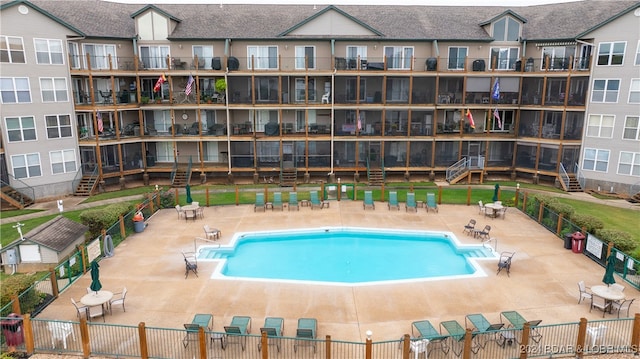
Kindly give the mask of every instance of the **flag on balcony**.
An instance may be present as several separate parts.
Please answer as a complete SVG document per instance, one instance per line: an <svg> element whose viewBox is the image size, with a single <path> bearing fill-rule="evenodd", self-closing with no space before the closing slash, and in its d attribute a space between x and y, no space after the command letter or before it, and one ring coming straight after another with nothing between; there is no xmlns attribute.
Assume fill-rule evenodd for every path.
<svg viewBox="0 0 640 359"><path fill-rule="evenodd" d="M495 100L499 100L500 98L500 91L499 78L496 78L493 86L492 93L492 98Z"/></svg>
<svg viewBox="0 0 640 359"><path fill-rule="evenodd" d="M475 129L475 125L473 117L469 109L467 109L466 116L468 118L470 125L471 128L474 129Z"/></svg>
<svg viewBox="0 0 640 359"><path fill-rule="evenodd" d="M186 96L189 96L191 93L193 88L194 80L194 79L191 74L189 77L184 91Z"/></svg>
<svg viewBox="0 0 640 359"><path fill-rule="evenodd" d="M503 131L503 124L501 118L499 114L498 108L495 108L493 115L495 120L497 121L497 124L501 131L502 129Z"/></svg>
<svg viewBox="0 0 640 359"><path fill-rule="evenodd" d="M97 120L98 131L101 133L104 131L102 115L101 116L101 112L98 111L96 116Z"/></svg>
<svg viewBox="0 0 640 359"><path fill-rule="evenodd" d="M164 74L162 74L158 79L153 89L154 92L159 92L161 89L162 85L166 80L166 78Z"/></svg>

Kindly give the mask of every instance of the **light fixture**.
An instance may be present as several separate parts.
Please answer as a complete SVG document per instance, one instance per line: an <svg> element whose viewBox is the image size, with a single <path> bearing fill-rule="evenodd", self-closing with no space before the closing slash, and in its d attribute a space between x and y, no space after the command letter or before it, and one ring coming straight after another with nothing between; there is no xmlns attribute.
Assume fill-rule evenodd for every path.
<svg viewBox="0 0 640 359"><path fill-rule="evenodd" d="M285 50L288 50L289 47L286 43L284 46Z"/></svg>
<svg viewBox="0 0 640 359"><path fill-rule="evenodd" d="M372 334L373 334L371 330L367 330L366 332L367 340L371 340L372 336Z"/></svg>
<svg viewBox="0 0 640 359"><path fill-rule="evenodd" d="M375 51L377 48L377 44L373 44L375 45L373 46Z"/></svg>
<svg viewBox="0 0 640 359"><path fill-rule="evenodd" d="M183 47L183 46L184 45L180 44L178 45L181 50Z"/></svg>

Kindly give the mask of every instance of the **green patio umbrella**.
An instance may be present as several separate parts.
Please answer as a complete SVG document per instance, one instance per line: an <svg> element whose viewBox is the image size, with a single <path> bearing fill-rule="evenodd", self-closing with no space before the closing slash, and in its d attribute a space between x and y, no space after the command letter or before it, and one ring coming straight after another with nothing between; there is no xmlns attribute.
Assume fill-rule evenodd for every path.
<svg viewBox="0 0 640 359"><path fill-rule="evenodd" d="M498 201L498 197L499 189L500 188L499 184L496 184L495 187L494 194L492 200L494 202Z"/></svg>
<svg viewBox="0 0 640 359"><path fill-rule="evenodd" d="M91 291L98 292L102 287L102 286L99 279L99 265L97 261L93 261L91 264L91 277L92 281L90 287Z"/></svg>
<svg viewBox="0 0 640 359"><path fill-rule="evenodd" d="M187 184L186 187L186 202L190 204L193 202L191 195L191 189L189 184Z"/></svg>
<svg viewBox="0 0 640 359"><path fill-rule="evenodd" d="M611 251L611 253L608 258L607 261L605 268L605 273L602 281L606 284L608 285L613 284L616 282L614 277L615 267L615 260L616 258L615 251Z"/></svg>

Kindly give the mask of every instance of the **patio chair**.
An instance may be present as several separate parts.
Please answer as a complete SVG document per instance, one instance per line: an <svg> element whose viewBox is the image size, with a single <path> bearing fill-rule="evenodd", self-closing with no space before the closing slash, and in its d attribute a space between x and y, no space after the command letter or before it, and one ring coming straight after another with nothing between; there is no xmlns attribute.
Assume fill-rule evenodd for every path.
<svg viewBox="0 0 640 359"><path fill-rule="evenodd" d="M446 343L447 336L444 336L437 331L430 322L429 320L423 320L421 321L416 321L412 322L412 327L411 329L413 338L422 339L427 339L431 342L429 343L434 345L434 350L436 346L442 350L445 355L449 352L449 348Z"/></svg>
<svg viewBox="0 0 640 359"><path fill-rule="evenodd" d="M580 304L583 299L588 299L590 300L592 296L592 294L588 292L588 286L587 288L584 281L580 281L578 282L579 292L579 299L578 304Z"/></svg>
<svg viewBox="0 0 640 359"><path fill-rule="evenodd" d="M502 217L502 219L505 219L506 215L506 212L508 208L507 206L504 206L498 210L496 216L498 217Z"/></svg>
<svg viewBox="0 0 640 359"><path fill-rule="evenodd" d="M312 346L315 354L316 350L316 345L315 340L317 336L317 319L313 318L299 318L297 327L296 332L296 339L294 346L294 352L298 352L297 351L298 346Z"/></svg>
<svg viewBox="0 0 640 359"><path fill-rule="evenodd" d="M635 299L636 298L632 299L628 299L621 302L615 301L611 302L612 310L616 311L618 315L618 318L620 318L620 312L626 310L626 317L630 317L629 316L630 307Z"/></svg>
<svg viewBox="0 0 640 359"><path fill-rule="evenodd" d="M476 338L476 343L479 347L484 348L487 342L492 341L498 342L498 332L504 325L503 323L499 323L491 324L486 318L483 314L478 313L476 314L470 314L466 315L465 320L465 326L473 328L478 334ZM478 339L482 337L486 339L482 342Z"/></svg>
<svg viewBox="0 0 640 359"><path fill-rule="evenodd" d="M282 194L281 192L274 192L272 206L272 210L279 209L283 212Z"/></svg>
<svg viewBox="0 0 640 359"><path fill-rule="evenodd" d="M299 211L299 205L297 197L297 192L290 192L289 194L288 209L290 212L292 208L297 208L295 209Z"/></svg>
<svg viewBox="0 0 640 359"><path fill-rule="evenodd" d="M464 226L463 233L467 233L467 235L472 235L473 232L475 228L476 222L476 220L471 218L468 224Z"/></svg>
<svg viewBox="0 0 640 359"><path fill-rule="evenodd" d="M480 214L484 215L486 210L485 205L484 207L483 201L479 200L481 201L478 201L479 214Z"/></svg>
<svg viewBox="0 0 640 359"><path fill-rule="evenodd" d="M241 345L243 352L246 346L247 337L246 335L250 333L251 318L247 316L234 316L230 324L224 327L225 332L227 336L226 344L236 344L230 340L237 339L237 344Z"/></svg>
<svg viewBox="0 0 640 359"><path fill-rule="evenodd" d="M375 206L372 195L372 191L364 191L364 195L363 208L364 209L370 208L375 210Z"/></svg>
<svg viewBox="0 0 640 359"><path fill-rule="evenodd" d="M489 239L489 235L491 228L491 226L489 225L485 225L484 229L477 231L474 232L476 236L480 239Z"/></svg>
<svg viewBox="0 0 640 359"><path fill-rule="evenodd" d="M433 193L427 193L426 202L426 211L428 212L431 210L435 211L437 214L438 210L438 206L435 198L435 194Z"/></svg>
<svg viewBox="0 0 640 359"><path fill-rule="evenodd" d="M178 203L175 207L176 210L178 214L179 218L180 219L184 217L185 216L184 209L183 211L181 207Z"/></svg>
<svg viewBox="0 0 640 359"><path fill-rule="evenodd" d="M187 324L183 324L186 331L185 335L182 341L185 348L189 345L190 342L194 342L198 343L199 339L199 335L200 325L191 323Z"/></svg>
<svg viewBox="0 0 640 359"><path fill-rule="evenodd" d="M88 306L87 313L87 319L91 320L92 318L101 317L103 318L103 322L105 322L105 311L103 305L97 305L93 306Z"/></svg>
<svg viewBox="0 0 640 359"><path fill-rule="evenodd" d="M512 328L519 331L523 329L524 325L528 323L530 327L530 334L529 338L538 344L542 338L542 334L538 331L536 327L540 324L542 320L527 321L521 314L516 311L505 311L500 313L501 320L502 322L502 318L509 322L508 328ZM516 339L514 330L509 330L505 331L501 331L500 335L502 339L502 343L497 343L503 347L508 343L512 343L514 339L518 340Z"/></svg>
<svg viewBox="0 0 640 359"><path fill-rule="evenodd" d="M59 322L49 321L48 324L48 328L51 333L52 348L56 348L57 341L61 341L63 344L63 348L67 350L67 338L70 334L75 342L76 340L75 334L73 328L73 324L69 322Z"/></svg>
<svg viewBox="0 0 640 359"><path fill-rule="evenodd" d="M610 285L611 288L620 292L623 292L625 288L626 287L622 285L617 283L614 283Z"/></svg>
<svg viewBox="0 0 640 359"><path fill-rule="evenodd" d="M392 207L398 210L400 209L397 196L397 192L393 191L389 193L388 208L390 211Z"/></svg>
<svg viewBox="0 0 640 359"><path fill-rule="evenodd" d="M77 312L77 316L79 321L83 315L86 317L87 317L87 313L88 307L83 305L78 305L76 301L72 298L71 297L71 301L75 308Z"/></svg>
<svg viewBox="0 0 640 359"><path fill-rule="evenodd" d="M458 321L454 320L448 320L440 323L441 335L443 329L448 333L452 342L451 348L454 354L459 357L464 349L464 345L466 330L462 327ZM471 350L474 354L478 352L481 347L476 344L471 345ZM472 340L474 339L476 334L474 333L472 336ZM458 346L459 351L455 350Z"/></svg>
<svg viewBox="0 0 640 359"><path fill-rule="evenodd" d="M114 298L112 298L109 302L109 311L112 315L112 309L113 305L117 305L121 304L123 308L123 311L126 312L125 305L125 301L127 292L127 288L125 286L122 291L123 292L120 292L114 293Z"/></svg>
<svg viewBox="0 0 640 359"><path fill-rule="evenodd" d="M510 275L510 269L512 261L513 255L514 257L515 252L502 252L500 256L500 259L498 265L497 275L504 269L506 272L509 277Z"/></svg>
<svg viewBox="0 0 640 359"><path fill-rule="evenodd" d="M266 206L263 193L256 193L255 200L254 208L254 212L256 212L258 210L265 211Z"/></svg>
<svg viewBox="0 0 640 359"><path fill-rule="evenodd" d="M611 302L602 297L598 296L599 295L592 294L591 300L590 311L595 307L602 310L603 312L603 319L605 314L611 307Z"/></svg>
<svg viewBox="0 0 640 359"><path fill-rule="evenodd" d="M312 210L315 207L322 209L323 206L322 205L321 201L319 200L318 191L311 191L309 192L310 196L310 205Z"/></svg>
<svg viewBox="0 0 640 359"><path fill-rule="evenodd" d="M407 199L405 205L405 210L407 211L411 210L415 212L417 212L417 207L415 197L415 193L411 192L410 192L408 193L407 194Z"/></svg>
<svg viewBox="0 0 640 359"><path fill-rule="evenodd" d="M185 266L185 279L187 278L190 272L193 272L196 277L198 277L197 270L197 258L195 254L196 253L187 252L189 253L182 252L183 258L184 256Z"/></svg>
<svg viewBox="0 0 640 359"><path fill-rule="evenodd" d="M212 228L208 225L204 225L203 228L207 239L212 238L215 240L219 239L221 234L221 232L220 230L216 228Z"/></svg>
<svg viewBox="0 0 640 359"><path fill-rule="evenodd" d="M601 324L597 326L588 326L587 329L587 333L591 339L591 348L595 347L599 339L603 339L606 337L607 327L607 326Z"/></svg>
<svg viewBox="0 0 640 359"><path fill-rule="evenodd" d="M267 317L265 319L264 326L260 330L261 333L266 333L268 340L268 345L276 345L278 352L280 352L280 348L281 338L283 333L284 319L279 317ZM258 345L258 350L261 350L262 343L260 342Z"/></svg>

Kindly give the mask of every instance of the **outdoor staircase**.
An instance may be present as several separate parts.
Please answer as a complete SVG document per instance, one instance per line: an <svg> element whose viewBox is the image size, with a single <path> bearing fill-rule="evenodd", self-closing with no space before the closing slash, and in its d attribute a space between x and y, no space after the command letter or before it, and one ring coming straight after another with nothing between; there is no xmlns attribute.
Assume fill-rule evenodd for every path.
<svg viewBox="0 0 640 359"><path fill-rule="evenodd" d="M368 182L370 186L379 186L383 184L384 182L384 171L380 168L370 168L368 171Z"/></svg>
<svg viewBox="0 0 640 359"><path fill-rule="evenodd" d="M285 187L291 187L295 185L297 180L297 169L295 168L283 168L282 170L281 168L280 179L280 186Z"/></svg>
<svg viewBox="0 0 640 359"><path fill-rule="evenodd" d="M88 175L84 175L80 181L75 189L74 194L76 196L91 196L96 189L98 182L99 176L95 173Z"/></svg>
<svg viewBox="0 0 640 359"><path fill-rule="evenodd" d="M470 171L467 169L456 173L455 176L447 180L451 184L459 183L458 182L466 178L468 178Z"/></svg>
<svg viewBox="0 0 640 359"><path fill-rule="evenodd" d="M172 183L172 187L177 188L184 188L190 181L190 174L191 172L186 168L178 168L175 172Z"/></svg>
<svg viewBox="0 0 640 359"><path fill-rule="evenodd" d="M568 186L563 184L564 190L568 192L582 192L584 191L579 182L575 174L571 173L567 174L569 179L569 183Z"/></svg>
<svg viewBox="0 0 640 359"><path fill-rule="evenodd" d="M3 183L0 193L0 206L2 210L7 210L22 209L33 204L35 200L23 194L12 187Z"/></svg>

